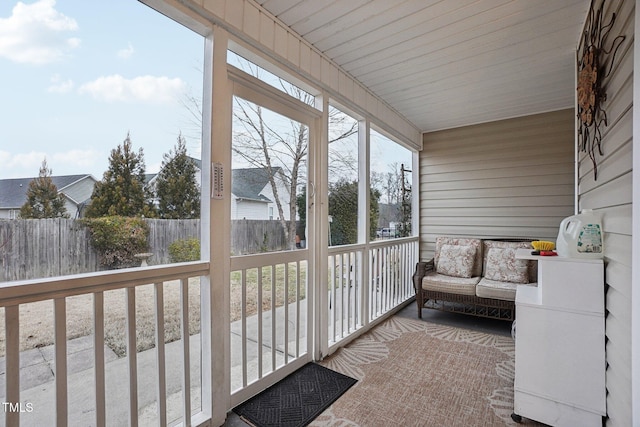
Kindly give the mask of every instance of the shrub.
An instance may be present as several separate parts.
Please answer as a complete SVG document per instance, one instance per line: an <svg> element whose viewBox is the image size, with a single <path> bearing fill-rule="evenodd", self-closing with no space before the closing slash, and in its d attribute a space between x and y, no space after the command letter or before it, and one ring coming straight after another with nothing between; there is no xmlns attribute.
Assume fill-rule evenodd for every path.
<svg viewBox="0 0 640 427"><path fill-rule="evenodd" d="M101 265L109 269L137 266L139 262L134 257L135 254L148 251L148 244L149 228L146 222L142 218L134 217L112 216L103 217L83 220L89 229L91 234L91 242L94 248L98 251Z"/></svg>
<svg viewBox="0 0 640 427"><path fill-rule="evenodd" d="M189 238L185 239L180 239L175 241L170 244L168 249L171 262L173 263L182 262L196 261L200 260L200 241L196 238Z"/></svg>

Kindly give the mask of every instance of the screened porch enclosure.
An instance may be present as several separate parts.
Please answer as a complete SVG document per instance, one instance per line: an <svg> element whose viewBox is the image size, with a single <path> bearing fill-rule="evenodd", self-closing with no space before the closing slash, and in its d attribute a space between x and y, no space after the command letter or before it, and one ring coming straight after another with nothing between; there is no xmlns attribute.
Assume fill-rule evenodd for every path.
<svg viewBox="0 0 640 427"><path fill-rule="evenodd" d="M154 5L204 37L202 131L199 186L201 193L200 234L200 260L157 265L144 253L150 265L1 283L0 290L5 369L0 374L1 398L12 404L0 419L0 425L77 425L222 425L229 410L309 361L323 358L382 321L414 296L411 276L418 256L416 185L417 138L408 137L355 103L270 63L264 55L217 25L171 1ZM253 232L249 253L232 253L236 221L273 221L281 238L265 232ZM51 338L39 346L32 344L31 328L42 324Z"/></svg>
<svg viewBox="0 0 640 427"><path fill-rule="evenodd" d="M208 419L206 402L220 395L220 388L207 383L212 362L225 351L207 343L207 263L200 262L172 266L152 267L102 274L74 276L6 284L1 289L6 344L3 398L8 402L22 402L22 411L6 411L2 425L41 425L49 423L54 413L56 425L96 424L165 425L171 424L198 425ZM312 329L313 305L307 295L307 265L288 256L286 265L271 254L250 262L240 259L233 262L232 286L241 286L239 318L229 324L231 407L282 375L278 370L285 368L293 369L308 358L313 341L308 338L322 333L326 338L322 345L330 352L360 333L414 295L410 279L417 250L416 239L401 239L395 242L378 243L369 248L353 247L331 250L323 295L328 306L321 317L327 322ZM48 304L51 310L54 334L53 345L39 350L50 357L47 364L54 372L49 378L39 380L32 352L20 349L26 344L20 334L21 312L28 312L32 304ZM105 301L117 296L122 301L124 355L113 356L105 329L108 325ZM70 321L78 321L74 301L81 297L91 308L92 331L82 351L75 350L79 338L69 338L66 331ZM180 339L170 342L166 340L165 295L174 291L179 293ZM197 333L189 333L190 318L198 315L188 303L193 293L199 298L202 317L201 330ZM293 297L279 301L275 288L264 284L281 281ZM141 334L152 334L153 345L150 349L136 350ZM250 297L266 308L250 315L246 309ZM153 323L140 322L146 310L152 310Z"/></svg>

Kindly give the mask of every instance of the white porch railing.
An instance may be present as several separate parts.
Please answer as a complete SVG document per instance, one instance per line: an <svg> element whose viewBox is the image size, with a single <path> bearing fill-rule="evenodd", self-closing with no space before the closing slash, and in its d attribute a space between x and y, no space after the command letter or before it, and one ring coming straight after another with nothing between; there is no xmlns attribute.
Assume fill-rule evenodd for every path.
<svg viewBox="0 0 640 427"><path fill-rule="evenodd" d="M201 339L189 335L189 283L209 274L209 262L194 262L17 282L6 282L0 285L0 311L4 310L5 356L6 365L4 394L0 400L12 405L5 407L0 425L67 425L82 420L98 426L126 424L134 426L148 422L159 425L175 424L200 425L210 419L199 403L210 399L200 390L211 390L211 384L198 384L209 380L199 374L203 371L209 372L212 355L201 353ZM308 250L231 258L232 315L230 348L231 354L231 407L310 360L309 336L313 336L307 285L309 276ZM403 238L329 249L327 280L328 303L327 344L333 349L367 329L380 318L414 295L411 279L418 252L418 238ZM21 311L31 303L51 304L53 322L45 318L42 323L53 324L53 378L40 396L24 383L20 373L25 362L21 347ZM91 324L91 369L79 376L69 371L72 350L68 338L68 328L75 320L71 309L76 298L85 296L92 309L87 321ZM119 295L124 323L124 357L109 362L105 333L106 302L114 293ZM180 340L165 344L165 293L177 288L180 296ZM151 350L136 352L136 333L155 331ZM141 303L151 308L152 324L139 324L141 317L138 313Z"/></svg>
<svg viewBox="0 0 640 427"><path fill-rule="evenodd" d="M192 384L193 372L201 373L200 356L192 354L191 346L200 347L189 334L189 279L196 279L209 274L209 262L195 262L175 265L130 269L19 282L6 282L0 286L0 305L4 310L5 348L5 374L4 411L4 426L31 425L64 425L80 423L100 426L128 424L136 427L141 417L151 414L152 422L158 426L181 421L183 425L196 425L207 420L199 408L200 396L191 396L191 388L199 389L199 384ZM54 337L54 385L45 384L28 390L21 386L21 355L21 308L26 305L50 300L53 305ZM93 322L92 375L87 375L88 370L73 376L69 371L67 326L70 319L67 306L69 298L90 294L93 307L93 318L86 320ZM126 357L109 363L105 362L105 295L107 293L119 292L124 301ZM136 313L141 301L136 301L136 290L146 286L153 286L152 301L145 301L153 310L155 337L151 357L156 363L139 363L138 358L144 356L136 351L136 334L138 330ZM165 286L178 286L180 295L180 340L177 359L168 364L164 332L165 328L164 299ZM177 396L180 403L174 408L168 408L169 397ZM149 365L154 365L155 369L149 372Z"/></svg>
<svg viewBox="0 0 640 427"><path fill-rule="evenodd" d="M370 292L369 307L369 322L377 319L415 295L412 281L412 277L417 260L419 242L418 238L405 238L386 241L375 242L370 245L369 256L369 288Z"/></svg>
<svg viewBox="0 0 640 427"><path fill-rule="evenodd" d="M333 247L329 249L328 300L328 343L330 347L362 327L364 323L363 319L365 291L363 284L363 260L364 246L354 245Z"/></svg>
<svg viewBox="0 0 640 427"><path fill-rule="evenodd" d="M370 322L384 315L405 301L414 296L414 292L411 278L418 254L418 237L375 241L367 245L353 245L333 247L329 249L329 273L328 277L329 303L328 346L334 348L357 331L368 326Z"/></svg>
<svg viewBox="0 0 640 427"><path fill-rule="evenodd" d="M309 329L312 323L307 321L307 315L310 311L307 284L308 271L307 250L268 253L248 256L231 257L231 333L230 342L231 364L231 404L234 406L298 368L308 359L308 337L312 335Z"/></svg>

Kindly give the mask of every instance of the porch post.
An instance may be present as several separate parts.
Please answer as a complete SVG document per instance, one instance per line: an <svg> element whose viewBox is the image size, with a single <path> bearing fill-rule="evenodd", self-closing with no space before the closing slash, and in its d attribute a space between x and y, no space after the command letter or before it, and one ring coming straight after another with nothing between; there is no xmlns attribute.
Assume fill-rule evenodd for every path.
<svg viewBox="0 0 640 427"><path fill-rule="evenodd" d="M370 239L369 231L371 222L370 213L370 206L371 202L370 191L370 124L368 119L361 119L358 123L358 175L359 188L358 191L360 201L358 209L358 231L359 241L365 243L365 248L363 252L361 268L362 274L362 282L360 289L362 297L360 311L362 325L365 326L369 324L370 314L371 289L372 289L371 283L369 247Z"/></svg>
<svg viewBox="0 0 640 427"><path fill-rule="evenodd" d="M307 319L308 326L313 329L313 360L319 360L328 354L328 291L327 282L328 260L328 166L328 98L326 92L316 98L322 113L321 119L316 121L316 131L310 141L309 159L310 167L310 183L313 187L313 197L309 202L312 206L307 215L311 217L312 235L315 239L310 248L310 269L313 273L309 278L313 291L313 316Z"/></svg>
<svg viewBox="0 0 640 427"><path fill-rule="evenodd" d="M635 40L634 46L633 97L633 165L632 186L633 190L632 199L632 260L631 283L631 365L631 400L632 408L631 421L632 425L640 425L640 285L640 266L637 261L640 253L640 44ZM635 20L634 35L640 34L640 0L635 1Z"/></svg>
<svg viewBox="0 0 640 427"><path fill-rule="evenodd" d="M202 205L201 236L202 258L210 260L209 278L203 277L201 281L201 303L202 311L201 322L202 366L202 411L210 413L212 426L216 426L224 424L230 403L230 293L229 285L230 269L229 265L231 233L230 229L231 147L232 103L232 86L227 77L227 59L228 33L218 26L214 26L212 35L208 36L205 43L205 60L203 101L202 186ZM221 164L222 198L213 198L212 183L212 163Z"/></svg>

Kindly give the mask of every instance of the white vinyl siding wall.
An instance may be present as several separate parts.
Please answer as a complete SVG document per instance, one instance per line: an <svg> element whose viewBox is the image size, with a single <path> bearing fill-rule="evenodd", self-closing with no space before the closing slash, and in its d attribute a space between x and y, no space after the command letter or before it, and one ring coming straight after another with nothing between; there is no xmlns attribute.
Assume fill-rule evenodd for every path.
<svg viewBox="0 0 640 427"><path fill-rule="evenodd" d="M601 105L607 114L608 126L603 127L602 149L604 156L597 156L598 172L597 182L594 178L592 162L586 153L579 152L578 180L578 201L580 209L592 209L603 216L606 275L606 345L607 371L606 375L608 426L632 426L631 409L631 366L632 230L632 183L633 81L634 1L628 1L606 2L603 23L610 22L612 13L616 13L616 21L608 39L610 44L617 35L624 34L626 38L616 56L612 74L604 81L607 100ZM595 1L597 9L602 1Z"/></svg>
<svg viewBox="0 0 640 427"><path fill-rule="evenodd" d="M556 240L560 220L574 213L574 110L564 110L554 112L423 134L423 149L420 154L420 259L429 259L433 253L435 237L440 235L509 238L535 238Z"/></svg>
<svg viewBox="0 0 640 427"><path fill-rule="evenodd" d="M231 208L231 219L261 220L265 220L269 219L268 203L248 200L239 200L233 197Z"/></svg>

